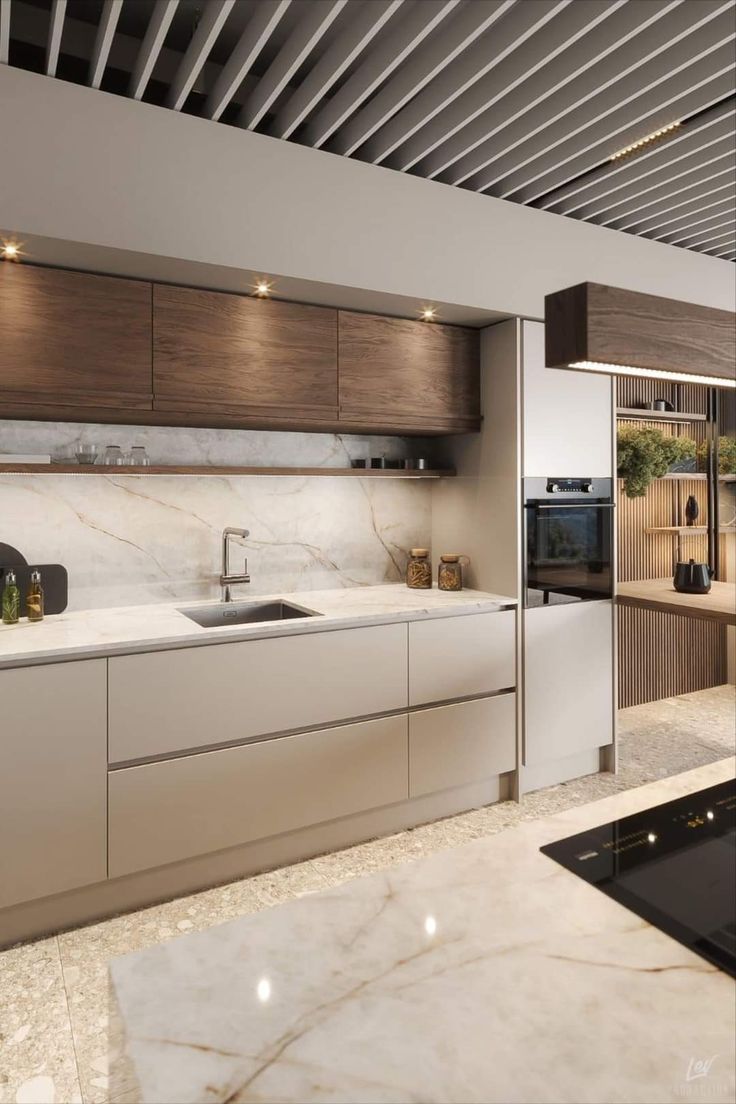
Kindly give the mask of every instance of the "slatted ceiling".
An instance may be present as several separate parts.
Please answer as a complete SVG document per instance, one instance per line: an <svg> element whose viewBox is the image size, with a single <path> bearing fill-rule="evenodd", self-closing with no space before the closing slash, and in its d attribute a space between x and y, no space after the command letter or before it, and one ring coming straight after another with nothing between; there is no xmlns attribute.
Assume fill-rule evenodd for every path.
<svg viewBox="0 0 736 1104"><path fill-rule="evenodd" d="M615 129L618 119L617 112L623 102L628 103L641 86L665 79L692 58L689 44L698 36L703 37L702 23L695 24L691 7L676 0L673 4L657 6L649 17L649 25L634 37L615 48L600 62L552 97L536 112L527 135L517 127L509 146L509 137L502 133L500 142L485 152L492 157L492 172L485 172L479 180L472 179L471 186L480 190L492 189L495 195L501 180L532 165L536 173L548 171L557 148L593 127L593 137L600 122L606 119L609 129ZM606 156L622 145L618 143L606 152ZM713 18L712 11L704 9L706 15ZM703 72L704 78L710 75L710 69ZM578 148L582 150L586 143L581 141ZM648 132L637 132L637 138Z"/></svg>
<svg viewBox="0 0 736 1104"><path fill-rule="evenodd" d="M611 163L611 168L605 178L587 179L568 184L560 194L539 204L546 209L565 214L572 214L587 204L597 203L599 210L602 206L601 201L615 195L630 183L655 181L670 172L676 172L683 164L687 167L692 156L698 157L701 153L704 162L710 157L719 143L726 143L733 136L734 108L733 103L727 103L713 109L702 121L696 132L684 126L674 131L671 137L660 143L653 143L652 147L633 157L621 159Z"/></svg>
<svg viewBox="0 0 736 1104"><path fill-rule="evenodd" d="M0 0L0 61L232 125L428 178L728 259L733 259L733 149L734 55L736 0ZM611 162L611 153L678 119L682 129L623 162Z"/></svg>
<svg viewBox="0 0 736 1104"><path fill-rule="evenodd" d="M443 112L443 127L440 133L433 126L426 127L401 151L396 163L398 167L410 167L418 175L433 178L442 172L467 150L467 140L474 141L476 124L481 123L481 130L486 130L488 117L494 107L502 98L508 108L507 96L523 86L529 96L531 79L616 9L620 0L589 0L584 4L567 3L564 7L541 9L537 22L531 22L522 35L517 35L510 53L497 63L482 80L476 82ZM514 52L525 45L525 68L521 72ZM534 33L544 20L545 35Z"/></svg>

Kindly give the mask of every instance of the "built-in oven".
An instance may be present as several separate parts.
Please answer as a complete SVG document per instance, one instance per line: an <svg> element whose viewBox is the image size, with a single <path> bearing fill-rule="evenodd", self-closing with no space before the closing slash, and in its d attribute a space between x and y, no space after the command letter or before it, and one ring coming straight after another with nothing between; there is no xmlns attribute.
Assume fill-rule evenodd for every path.
<svg viewBox="0 0 736 1104"><path fill-rule="evenodd" d="M524 603L526 608L611 599L613 595L613 519L614 509L612 480L607 478L550 478L524 479L524 544L525 548Z"/></svg>

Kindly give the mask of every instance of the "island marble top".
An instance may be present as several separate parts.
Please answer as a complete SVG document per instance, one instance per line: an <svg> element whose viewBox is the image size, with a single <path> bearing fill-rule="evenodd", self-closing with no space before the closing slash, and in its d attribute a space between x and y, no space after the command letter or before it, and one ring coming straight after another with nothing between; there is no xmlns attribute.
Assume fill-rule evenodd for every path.
<svg viewBox="0 0 736 1104"><path fill-rule="evenodd" d="M538 851L541 845L726 780L734 775L735 760L728 759L369 876L113 961L111 971L114 1017L126 1038L125 1098L153 1102L473 1102L496 1104L728 1102L735 1098L736 996L733 979Z"/></svg>
<svg viewBox="0 0 736 1104"><path fill-rule="evenodd" d="M319 615L305 620L296 619L202 629L179 610L216 605L217 599L66 612L48 617L38 624L23 619L16 625L0 625L0 668L171 648L176 648L281 635L291 635L337 629L494 611L517 606L516 598L466 589L459 592L445 592L437 589L413 590L401 583L268 595L242 595L235 604L283 599L313 611Z"/></svg>

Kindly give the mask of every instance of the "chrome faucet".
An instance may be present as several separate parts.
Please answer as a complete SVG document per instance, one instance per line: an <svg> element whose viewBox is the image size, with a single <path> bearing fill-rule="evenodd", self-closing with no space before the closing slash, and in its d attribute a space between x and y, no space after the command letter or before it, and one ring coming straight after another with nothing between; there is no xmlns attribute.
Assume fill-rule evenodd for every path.
<svg viewBox="0 0 736 1104"><path fill-rule="evenodd" d="M245 529L227 527L223 530L222 541L222 571L220 577L220 583L222 590L222 602L232 602L231 589L232 584L250 583L250 577L248 573L247 557L244 562L244 572L240 574L231 574L229 567L229 537L238 537L244 539L249 536L249 531Z"/></svg>

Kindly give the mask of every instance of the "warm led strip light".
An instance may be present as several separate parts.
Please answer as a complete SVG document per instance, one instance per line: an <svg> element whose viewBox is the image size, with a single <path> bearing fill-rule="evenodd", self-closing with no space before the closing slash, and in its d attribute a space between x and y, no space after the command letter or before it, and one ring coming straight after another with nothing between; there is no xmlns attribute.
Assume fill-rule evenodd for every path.
<svg viewBox="0 0 736 1104"><path fill-rule="evenodd" d="M673 371L625 366L603 362L585 360L569 363L570 368L606 374L650 378L671 381L681 383L691 383L715 387L736 388L736 375L732 378L684 373Z"/></svg>
<svg viewBox="0 0 736 1104"><path fill-rule="evenodd" d="M676 121L661 128L626 147L614 153L610 157L611 162L641 151L645 147L660 139L670 135L682 125L680 121Z"/></svg>

